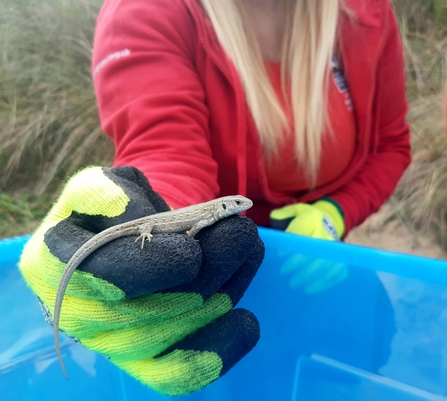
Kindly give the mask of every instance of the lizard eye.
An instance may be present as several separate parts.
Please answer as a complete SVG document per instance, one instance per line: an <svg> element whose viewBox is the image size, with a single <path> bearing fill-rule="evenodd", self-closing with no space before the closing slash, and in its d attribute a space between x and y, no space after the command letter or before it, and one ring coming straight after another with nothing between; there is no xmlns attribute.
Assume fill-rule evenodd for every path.
<svg viewBox="0 0 447 401"><path fill-rule="evenodd" d="M234 202L238 205L239 205L242 203L238 200L237 200Z"/></svg>
<svg viewBox="0 0 447 401"><path fill-rule="evenodd" d="M227 206L223 201L222 206L225 211L227 208Z"/></svg>

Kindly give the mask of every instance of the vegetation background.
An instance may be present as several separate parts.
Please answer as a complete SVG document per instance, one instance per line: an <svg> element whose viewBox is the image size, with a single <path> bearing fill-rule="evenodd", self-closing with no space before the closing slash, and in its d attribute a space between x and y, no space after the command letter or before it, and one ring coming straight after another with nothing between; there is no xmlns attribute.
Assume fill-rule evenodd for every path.
<svg viewBox="0 0 447 401"><path fill-rule="evenodd" d="M91 82L90 61L95 21L103 0L1 0L0 6L0 238L30 233L48 210L68 176L82 166L89 164L109 165L113 158L113 145L101 131ZM444 133L440 109L442 85L446 79L447 47L447 0L393 0L403 39L406 60L408 95L410 106L408 119L412 126L413 163L406 173L394 195L383 208L349 236L348 242L357 243L429 256L447 257L442 249L447 250L447 137Z"/></svg>

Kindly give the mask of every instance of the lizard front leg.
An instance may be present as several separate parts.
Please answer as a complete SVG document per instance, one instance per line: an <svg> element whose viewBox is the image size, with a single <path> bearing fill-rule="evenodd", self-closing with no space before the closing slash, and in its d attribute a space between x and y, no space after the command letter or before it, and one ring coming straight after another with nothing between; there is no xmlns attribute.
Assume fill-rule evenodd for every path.
<svg viewBox="0 0 447 401"><path fill-rule="evenodd" d="M188 234L189 237L194 238L195 235L202 229L213 224L216 221L209 219L204 219L199 221L195 224L192 227L189 231Z"/></svg>
<svg viewBox="0 0 447 401"><path fill-rule="evenodd" d="M141 239L142 243L141 244L141 249L143 249L145 241L146 239L149 243L150 242L153 236L151 233L153 229L153 224L151 223L146 223L139 227L139 231L140 235L139 236L135 241L136 242Z"/></svg>

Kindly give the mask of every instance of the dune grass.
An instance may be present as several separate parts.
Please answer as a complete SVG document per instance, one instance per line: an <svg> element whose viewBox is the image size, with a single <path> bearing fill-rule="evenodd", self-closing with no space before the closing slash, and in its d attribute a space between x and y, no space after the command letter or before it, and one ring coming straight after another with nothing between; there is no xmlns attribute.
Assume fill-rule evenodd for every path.
<svg viewBox="0 0 447 401"><path fill-rule="evenodd" d="M1 139L0 148L0 237L27 233L33 229L48 209L63 183L78 167L90 164L110 165L113 155L113 147L100 128L90 74L90 62L94 25L102 0L3 0L0 4L0 127ZM447 77L447 31L443 23L446 12L444 0L393 0L394 5L401 29L406 59L408 96L411 105L408 119L412 126L413 161L390 202L395 211L395 217L400 219L422 236L428 229L437 233L440 242L447 250L447 138L443 131L440 109L442 84Z"/></svg>
<svg viewBox="0 0 447 401"><path fill-rule="evenodd" d="M91 82L90 63L94 25L102 0L3 0L0 4L0 128L2 140L0 144L0 192L7 202L0 199L0 235L20 234L34 227L40 217L48 208L54 195L68 176L72 174L79 166L87 164L110 164L113 154L112 145L101 131ZM15 202L17 207L11 219L10 206ZM43 196L49 200L45 203L41 201ZM24 216L19 217L21 209Z"/></svg>
<svg viewBox="0 0 447 401"><path fill-rule="evenodd" d="M447 28L443 23L446 9L435 5L435 1L395 0L394 5L401 29L406 59L407 86L410 109L407 118L411 126L413 162L405 174L390 202L395 211L395 216L400 219L418 235L424 235L430 232L434 232L443 248L447 251L447 136L443 128L443 122L440 107L442 100L441 94L444 81L447 80Z"/></svg>

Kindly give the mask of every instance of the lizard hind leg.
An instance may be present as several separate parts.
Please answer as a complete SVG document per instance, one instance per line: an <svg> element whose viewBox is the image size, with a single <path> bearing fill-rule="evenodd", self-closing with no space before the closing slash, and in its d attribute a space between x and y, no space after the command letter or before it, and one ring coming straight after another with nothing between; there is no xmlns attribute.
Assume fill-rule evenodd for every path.
<svg viewBox="0 0 447 401"><path fill-rule="evenodd" d="M136 238L135 242L141 240L141 250L142 248L143 250L146 239L149 243L153 237L153 235L151 234L153 227L154 226L150 224L146 224L140 227L140 234L138 238Z"/></svg>

